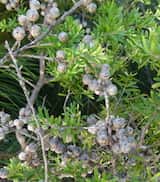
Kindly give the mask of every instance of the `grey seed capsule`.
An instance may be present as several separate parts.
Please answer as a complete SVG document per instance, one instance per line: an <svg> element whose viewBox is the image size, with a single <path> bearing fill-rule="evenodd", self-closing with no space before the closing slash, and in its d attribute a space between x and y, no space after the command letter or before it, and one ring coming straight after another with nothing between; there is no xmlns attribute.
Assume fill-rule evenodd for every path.
<svg viewBox="0 0 160 182"><path fill-rule="evenodd" d="M16 41L22 41L24 39L25 35L25 31L23 27L17 27L13 30L12 35Z"/></svg>
<svg viewBox="0 0 160 182"><path fill-rule="evenodd" d="M10 3L6 4L6 9L9 11L13 10L12 9L12 7Z"/></svg>
<svg viewBox="0 0 160 182"><path fill-rule="evenodd" d="M88 161L90 159L88 154L84 152L80 155L79 160L85 161Z"/></svg>
<svg viewBox="0 0 160 182"><path fill-rule="evenodd" d="M41 32L41 27L37 25L33 25L30 30L30 34L33 35L31 36L35 38L39 36Z"/></svg>
<svg viewBox="0 0 160 182"><path fill-rule="evenodd" d="M10 115L6 113L2 118L1 116L1 123L5 124L5 123L10 121Z"/></svg>
<svg viewBox="0 0 160 182"><path fill-rule="evenodd" d="M92 126L87 127L88 132L94 135L95 134L97 133L98 129L99 128L95 125L90 125Z"/></svg>
<svg viewBox="0 0 160 182"><path fill-rule="evenodd" d="M25 151L27 153L36 153L38 147L37 144L32 142L31 144L30 142L30 144L26 146Z"/></svg>
<svg viewBox="0 0 160 182"><path fill-rule="evenodd" d="M112 120L113 129L118 130L116 129L124 128L127 122L124 118L116 118Z"/></svg>
<svg viewBox="0 0 160 182"><path fill-rule="evenodd" d="M24 161L27 159L27 154L24 152L20 152L18 156L19 160Z"/></svg>
<svg viewBox="0 0 160 182"><path fill-rule="evenodd" d="M24 125L24 122L23 121L19 119L15 119L14 122L14 127L15 125L17 129L21 129Z"/></svg>
<svg viewBox="0 0 160 182"><path fill-rule="evenodd" d="M82 80L84 85L89 85L89 84L92 80L92 76L89 74L85 74L84 73L83 78Z"/></svg>
<svg viewBox="0 0 160 182"><path fill-rule="evenodd" d="M132 127L128 126L125 128L126 130L127 135L132 135L134 130L133 129Z"/></svg>
<svg viewBox="0 0 160 182"><path fill-rule="evenodd" d="M64 144L60 143L58 143L54 149L55 150L51 150L58 154L61 154L65 152L65 148Z"/></svg>
<svg viewBox="0 0 160 182"><path fill-rule="evenodd" d="M56 53L56 58L60 60L64 60L65 58L65 52L62 50L58 50Z"/></svg>
<svg viewBox="0 0 160 182"><path fill-rule="evenodd" d="M131 147L128 141L122 141L120 144L120 149L122 153L126 154L130 152L131 151Z"/></svg>
<svg viewBox="0 0 160 182"><path fill-rule="evenodd" d="M52 19L55 19L59 17L60 16L60 12L58 8L54 6L55 7L52 7L49 11L50 16L51 14Z"/></svg>
<svg viewBox="0 0 160 182"><path fill-rule="evenodd" d="M4 129L1 127L0 128L0 140L3 140L5 137Z"/></svg>
<svg viewBox="0 0 160 182"><path fill-rule="evenodd" d="M97 6L95 3L91 3L89 4L88 4L86 8L89 13L91 13L91 14L96 12Z"/></svg>
<svg viewBox="0 0 160 182"><path fill-rule="evenodd" d="M63 73L65 72L67 67L66 63L58 62L57 69L58 72Z"/></svg>
<svg viewBox="0 0 160 182"><path fill-rule="evenodd" d="M2 179L6 179L8 176L8 170L4 168L1 168L0 171L0 178Z"/></svg>
<svg viewBox="0 0 160 182"><path fill-rule="evenodd" d="M97 120L95 115L93 114L92 114L88 116L87 119L87 124L92 125L97 123Z"/></svg>
<svg viewBox="0 0 160 182"><path fill-rule="evenodd" d="M8 0L0 0L1 3L3 4L7 4Z"/></svg>
<svg viewBox="0 0 160 182"><path fill-rule="evenodd" d="M105 80L109 78L110 74L110 69L108 64L103 64L101 68L101 70L99 76L100 79Z"/></svg>
<svg viewBox="0 0 160 182"><path fill-rule="evenodd" d="M33 159L32 161L32 165L35 167L39 166L40 164L40 160L38 159Z"/></svg>
<svg viewBox="0 0 160 182"><path fill-rule="evenodd" d="M82 41L82 42L90 47L93 47L94 45L93 39L91 35L85 35Z"/></svg>
<svg viewBox="0 0 160 182"><path fill-rule="evenodd" d="M68 34L65 32L60 32L58 35L58 37L59 41L64 42L66 42L68 39Z"/></svg>
<svg viewBox="0 0 160 182"><path fill-rule="evenodd" d="M37 10L35 9L30 9L26 12L26 16L29 21L34 22L38 20L39 18L39 14Z"/></svg>
<svg viewBox="0 0 160 182"><path fill-rule="evenodd" d="M109 144L109 138L106 130L104 129L100 129L102 130L98 130L97 134L96 139L99 145L104 146Z"/></svg>
<svg viewBox="0 0 160 182"><path fill-rule="evenodd" d="M80 156L81 152L81 148L74 145L69 145L67 148L68 151L72 153L71 154L75 157L76 157Z"/></svg>
<svg viewBox="0 0 160 182"><path fill-rule="evenodd" d="M113 96L117 94L117 87L113 84L111 84L107 86L106 91L109 96Z"/></svg>
<svg viewBox="0 0 160 182"><path fill-rule="evenodd" d="M35 132L35 126L32 124L28 124L27 127L28 130L33 132L34 130Z"/></svg>
<svg viewBox="0 0 160 182"><path fill-rule="evenodd" d="M118 143L116 143L112 145L112 149L113 153L118 154L120 154L121 153L120 146Z"/></svg>
<svg viewBox="0 0 160 182"><path fill-rule="evenodd" d="M93 1L91 0L81 0L84 6L86 6Z"/></svg>
<svg viewBox="0 0 160 182"><path fill-rule="evenodd" d="M29 3L30 9L36 9L36 10L40 9L41 5L39 1L37 0L30 0Z"/></svg>
<svg viewBox="0 0 160 182"><path fill-rule="evenodd" d="M25 26L28 22L27 17L25 15L22 15L18 16L18 21L21 26Z"/></svg>
<svg viewBox="0 0 160 182"><path fill-rule="evenodd" d="M25 109L27 108L21 108L19 112L19 116L25 116Z"/></svg>
<svg viewBox="0 0 160 182"><path fill-rule="evenodd" d="M89 90L94 91L99 90L97 89L101 86L100 85L96 79L95 79L91 80L91 81L88 86Z"/></svg>

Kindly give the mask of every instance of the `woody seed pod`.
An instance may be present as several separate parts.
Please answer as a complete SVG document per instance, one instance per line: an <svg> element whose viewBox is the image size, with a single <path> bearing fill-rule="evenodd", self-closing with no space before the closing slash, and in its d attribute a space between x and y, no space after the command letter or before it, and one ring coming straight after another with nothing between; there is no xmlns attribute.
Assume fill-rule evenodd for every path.
<svg viewBox="0 0 160 182"><path fill-rule="evenodd" d="M16 27L13 31L12 35L13 35L14 38L18 41L22 41L23 40L25 36L25 32L24 28L20 27Z"/></svg>
<svg viewBox="0 0 160 182"><path fill-rule="evenodd" d="M107 86L106 91L108 95L113 96L117 94L117 87L113 84L111 84Z"/></svg>
<svg viewBox="0 0 160 182"><path fill-rule="evenodd" d="M89 74L84 74L83 76L83 80L82 80L84 85L88 85L92 80L92 76Z"/></svg>
<svg viewBox="0 0 160 182"><path fill-rule="evenodd" d="M41 30L40 26L36 25L34 25L31 27L30 34L33 35L31 36L35 38L39 36L41 31Z"/></svg>
<svg viewBox="0 0 160 182"><path fill-rule="evenodd" d="M25 161L27 158L27 154L24 152L20 152L18 156L18 157L21 161Z"/></svg>
<svg viewBox="0 0 160 182"><path fill-rule="evenodd" d="M30 143L30 144L26 146L25 151L27 153L35 153L37 149L37 144L33 143Z"/></svg>
<svg viewBox="0 0 160 182"><path fill-rule="evenodd" d="M91 13L95 13L97 8L97 5L95 3L91 3L86 6L88 7L86 7L88 12Z"/></svg>
<svg viewBox="0 0 160 182"><path fill-rule="evenodd" d="M65 52L62 50L58 50L56 53L56 58L60 60L64 60L65 58Z"/></svg>
<svg viewBox="0 0 160 182"><path fill-rule="evenodd" d="M7 169L3 168L1 168L0 171L0 178L2 179L6 179L8 175L8 173Z"/></svg>
<svg viewBox="0 0 160 182"><path fill-rule="evenodd" d="M27 18L29 21L34 22L38 20L39 18L39 14L37 10L35 9L29 9L26 13Z"/></svg>
<svg viewBox="0 0 160 182"><path fill-rule="evenodd" d="M7 4L8 0L0 0L1 3L3 4Z"/></svg>
<svg viewBox="0 0 160 182"><path fill-rule="evenodd" d="M25 26L26 25L28 21L26 16L25 15L21 15L19 16L18 17L18 21L21 26Z"/></svg>
<svg viewBox="0 0 160 182"><path fill-rule="evenodd" d="M30 0L29 3L30 9L36 9L36 10L40 9L41 5L39 1L37 0Z"/></svg>
<svg viewBox="0 0 160 182"><path fill-rule="evenodd" d="M60 32L58 36L58 39L62 42L66 42L68 39L68 34L65 32Z"/></svg>
<svg viewBox="0 0 160 182"><path fill-rule="evenodd" d="M59 62L57 67L57 71L61 73L64 73L66 71L66 67L67 67L66 63Z"/></svg>
<svg viewBox="0 0 160 182"><path fill-rule="evenodd" d="M60 12L58 8L56 7L52 7L49 11L48 13L51 19L53 20L59 17L60 16Z"/></svg>

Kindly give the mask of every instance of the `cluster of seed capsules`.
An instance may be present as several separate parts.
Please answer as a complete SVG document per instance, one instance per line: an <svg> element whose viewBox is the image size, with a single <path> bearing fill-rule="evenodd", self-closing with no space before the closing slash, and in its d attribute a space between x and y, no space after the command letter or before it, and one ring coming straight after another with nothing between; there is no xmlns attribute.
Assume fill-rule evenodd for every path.
<svg viewBox="0 0 160 182"><path fill-rule="evenodd" d="M0 140L2 140L6 137L5 136L9 131L11 127L10 122L9 124L10 119L10 115L4 112L5 111L0 111Z"/></svg>
<svg viewBox="0 0 160 182"><path fill-rule="evenodd" d="M105 147L109 147L115 154L119 154L123 153L126 154L130 152L135 150L137 145L136 142L134 135L133 128L127 125L127 120L124 119L124 118L112 116L112 115L108 118L105 120L99 120L94 116L96 115L91 115L87 118L88 128L88 132L96 136L96 141L100 146Z"/></svg>
<svg viewBox="0 0 160 182"><path fill-rule="evenodd" d="M7 10L10 11L16 9L17 9L17 8L19 4L20 0L0 0L0 3L4 4Z"/></svg>
<svg viewBox="0 0 160 182"><path fill-rule="evenodd" d="M49 25L53 23L60 15L60 11L57 4L54 0L44 0L41 2L38 0L29 0L29 8L26 13L18 16L18 22L20 26L18 26L13 30L12 34L14 38L17 42L21 42L25 37L28 33L28 38L34 38L38 37L41 33L43 27L39 25L41 24L36 23L40 19L41 15L43 20L44 25ZM6 5L6 9L9 10L15 9L18 7L19 1L20 0L0 0L0 2ZM97 7L97 5L90 0L82 0L82 5L84 5L89 13L93 13L96 11ZM61 36L66 38L66 36L65 34L61 34Z"/></svg>
<svg viewBox="0 0 160 182"><path fill-rule="evenodd" d="M42 29L42 27L37 23L40 18L40 16L43 16L43 20L44 24L48 25L54 22L60 15L60 11L58 7L57 8L57 3L52 0L45 0L45 1L41 3L40 1L36 0L30 0L29 3L29 8L26 13L26 14L19 15L18 20L20 26L16 27L13 31L12 34L15 40L20 42L21 41L25 38L27 31L29 34L29 39L30 37L34 38L38 37L41 33Z"/></svg>
<svg viewBox="0 0 160 182"><path fill-rule="evenodd" d="M88 73L84 74L83 77L83 84L88 86L88 89L92 91L97 95L105 95L105 94L109 96L113 96L117 94L117 89L116 85L113 84L110 79L110 68L108 64L102 64L100 67L100 71L97 77L98 78L96 78L90 74Z"/></svg>

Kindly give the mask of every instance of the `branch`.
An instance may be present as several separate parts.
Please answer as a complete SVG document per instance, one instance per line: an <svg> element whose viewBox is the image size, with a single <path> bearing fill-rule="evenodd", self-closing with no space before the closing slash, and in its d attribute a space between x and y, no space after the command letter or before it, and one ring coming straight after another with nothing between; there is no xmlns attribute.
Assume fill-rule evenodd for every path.
<svg viewBox="0 0 160 182"><path fill-rule="evenodd" d="M35 102L35 101L38 96L40 90L43 86L45 83L45 64L44 57L41 53L40 61L39 76L40 74L39 79L36 85L35 84L35 88L34 88L30 97L30 101L33 106Z"/></svg>
<svg viewBox="0 0 160 182"><path fill-rule="evenodd" d="M59 24L65 20L65 18L71 14L82 5L83 1L82 3L82 0L79 0L78 2L73 5L71 9L66 12L58 19L56 20L58 21L53 21L51 25L48 26L48 29L35 39L22 47L13 52L12 53L13 56L16 57L18 53L19 53L30 48L32 46L36 44L43 39L50 33L54 26L58 25ZM0 58L0 65L3 64L10 55L8 52L1 60Z"/></svg>
<svg viewBox="0 0 160 182"><path fill-rule="evenodd" d="M28 91L26 88L23 76L22 77L21 71L18 66L17 61L14 56L11 49L10 48L8 43L6 40L5 45L8 50L10 56L12 60L15 67L15 68L19 82L20 85L23 90L25 96L27 101L28 106L31 110L38 129L38 131L40 130L40 127L39 122L36 115L35 110L29 96ZM41 133L41 132L38 132L38 135L40 139L41 146L43 158L45 171L44 170L45 182L48 182L48 165L47 158L45 152L44 142L43 137Z"/></svg>
<svg viewBox="0 0 160 182"><path fill-rule="evenodd" d="M16 56L21 57L28 58L41 59L42 57L42 56L35 55L25 54L20 54ZM53 61L55 59L52 58L48 58L50 57L43 56L43 59L44 59L48 61Z"/></svg>

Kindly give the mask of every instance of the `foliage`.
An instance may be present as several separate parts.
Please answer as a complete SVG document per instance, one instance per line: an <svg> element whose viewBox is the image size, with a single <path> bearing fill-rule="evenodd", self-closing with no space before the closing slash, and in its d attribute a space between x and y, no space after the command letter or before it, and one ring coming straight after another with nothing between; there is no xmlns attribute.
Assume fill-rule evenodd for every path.
<svg viewBox="0 0 160 182"><path fill-rule="evenodd" d="M64 168L60 162L62 162L61 155L54 152L47 152L47 156L49 161L49 169L55 169L49 172L49 181L60 181L59 177L64 175L69 176L63 178L78 181L95 182L100 181L117 182L125 178L128 181L158 181L160 176L159 167L159 153L160 147L159 143L160 131L159 132L160 124L160 62L160 29L159 25L160 17L160 5L157 1L141 0L132 2L128 0L121 1L115 0L100 1L96 0L98 7L95 14L86 13L86 8L82 8L66 18L64 22L55 26L51 32L41 41L39 46L26 51L27 54L38 55L43 51L48 58L52 58L54 61L46 61L46 74L49 81L40 93L35 105L37 111L36 115L43 129L48 129L48 134L60 138L65 145L76 145L86 151L91 155L93 150L97 152L100 158L96 162L90 161L91 165L85 165L80 161L74 158L68 161ZM107 148L99 147L96 141L95 136L88 133L86 120L89 114L95 113L98 118L106 118L106 108L104 105L104 97L95 95L83 85L82 78L88 68L91 75L97 76L99 72L98 64L109 64L113 83L117 85L118 89L118 94L110 99L110 114L126 118L134 129L135 136L138 144L140 142L144 128L146 129L142 141L142 147L130 154L126 154L119 156L115 155ZM14 120L18 116L18 112L21 107L25 106L26 100L18 82L13 66L9 63L4 63L4 67L0 65L0 109L9 112ZM43 173L44 167L43 165L33 168L28 165L21 162L16 158L3 161L8 164L9 178L15 182L22 181L39 181L44 178ZM18 63L22 68L22 74L31 84L27 83L27 87L30 93L39 76L39 63L36 59L30 58L18 58ZM27 11L28 4L23 3L19 10L15 12L16 16L10 17L9 15L0 21L0 33L5 32L10 32L18 25L17 20L18 15L22 14ZM65 53L65 58L67 69L62 73L57 70L56 52L62 49ZM0 141L0 147L7 151L15 153L20 151L19 147L15 141L15 137L13 137L14 142L9 140L10 144L14 148L3 147L6 143ZM75 1L58 1L60 10L63 12L70 8ZM60 42L57 36L60 32L68 32L68 42ZM94 44L90 46L84 43L83 38L87 34L92 35ZM1 56L5 54L5 50L0 46ZM35 120L31 119L29 123L35 126ZM43 32L46 31L47 27L43 27ZM87 26L83 25L85 19ZM28 42L25 39L22 44ZM85 173L90 169L91 173ZM28 143L33 140L27 139ZM147 149L142 150L145 145ZM88 34L87 29L91 29ZM12 43L14 40L8 40Z"/></svg>

